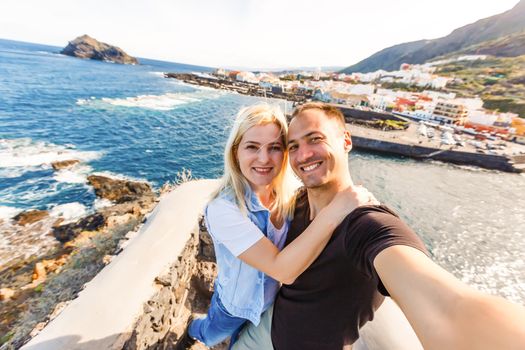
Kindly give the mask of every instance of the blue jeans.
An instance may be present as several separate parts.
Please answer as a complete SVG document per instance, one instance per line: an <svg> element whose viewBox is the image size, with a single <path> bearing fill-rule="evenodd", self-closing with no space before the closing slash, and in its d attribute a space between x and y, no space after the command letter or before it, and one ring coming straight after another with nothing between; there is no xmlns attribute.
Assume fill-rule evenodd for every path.
<svg viewBox="0 0 525 350"><path fill-rule="evenodd" d="M188 333L191 337L200 341L209 347L213 346L219 343L229 337L231 336L230 347L243 326L248 321L245 319L233 316L226 310L220 301L216 293L214 293L211 300L211 304L205 317L193 320L189 326Z"/></svg>

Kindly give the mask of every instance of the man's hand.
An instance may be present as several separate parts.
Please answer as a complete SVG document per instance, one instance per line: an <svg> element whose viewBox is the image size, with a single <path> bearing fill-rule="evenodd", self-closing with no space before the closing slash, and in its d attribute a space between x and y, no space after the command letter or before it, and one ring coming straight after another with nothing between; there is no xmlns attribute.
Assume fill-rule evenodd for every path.
<svg viewBox="0 0 525 350"><path fill-rule="evenodd" d="M525 307L508 302L502 298L486 295L475 290L461 282L436 264L423 253L412 247L396 245L381 251L374 260L374 266L384 285L392 297L404 312L422 343L425 349L451 349L460 350L525 349Z"/></svg>

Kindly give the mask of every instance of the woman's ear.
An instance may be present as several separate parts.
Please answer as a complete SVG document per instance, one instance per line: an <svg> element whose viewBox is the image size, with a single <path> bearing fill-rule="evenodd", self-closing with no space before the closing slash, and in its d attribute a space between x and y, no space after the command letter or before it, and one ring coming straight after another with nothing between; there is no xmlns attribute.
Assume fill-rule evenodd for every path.
<svg viewBox="0 0 525 350"><path fill-rule="evenodd" d="M346 130L344 132L344 146L345 152L349 153L350 152L352 148L352 143L350 131Z"/></svg>

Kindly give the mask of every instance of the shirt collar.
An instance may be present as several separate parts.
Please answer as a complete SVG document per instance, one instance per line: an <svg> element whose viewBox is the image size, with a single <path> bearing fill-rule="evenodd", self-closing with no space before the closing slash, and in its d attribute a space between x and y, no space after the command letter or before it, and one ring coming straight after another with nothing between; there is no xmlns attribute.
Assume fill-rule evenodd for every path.
<svg viewBox="0 0 525 350"><path fill-rule="evenodd" d="M251 212L262 211L267 211L269 210L265 207L264 207L255 193L248 184L244 186L245 192L245 202L247 207Z"/></svg>

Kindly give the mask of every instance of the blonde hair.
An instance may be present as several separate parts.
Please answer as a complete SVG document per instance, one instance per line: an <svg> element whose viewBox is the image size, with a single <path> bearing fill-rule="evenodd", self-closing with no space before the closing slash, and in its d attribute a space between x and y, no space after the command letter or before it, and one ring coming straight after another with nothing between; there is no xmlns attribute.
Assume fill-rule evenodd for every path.
<svg viewBox="0 0 525 350"><path fill-rule="evenodd" d="M288 153L286 150L288 128L286 118L279 107L266 104L257 104L241 109L238 113L226 144L224 154L224 171L219 188L212 196L212 199L225 192L232 194L242 213L247 214L247 209L245 199L246 186L250 186L248 181L241 172L236 152L242 138L247 131L254 126L261 125L276 124L280 129L282 141L285 148L281 170L272 182L275 199L270 210L275 211L279 219L289 218L293 214L295 199L295 189L291 172L288 163Z"/></svg>

